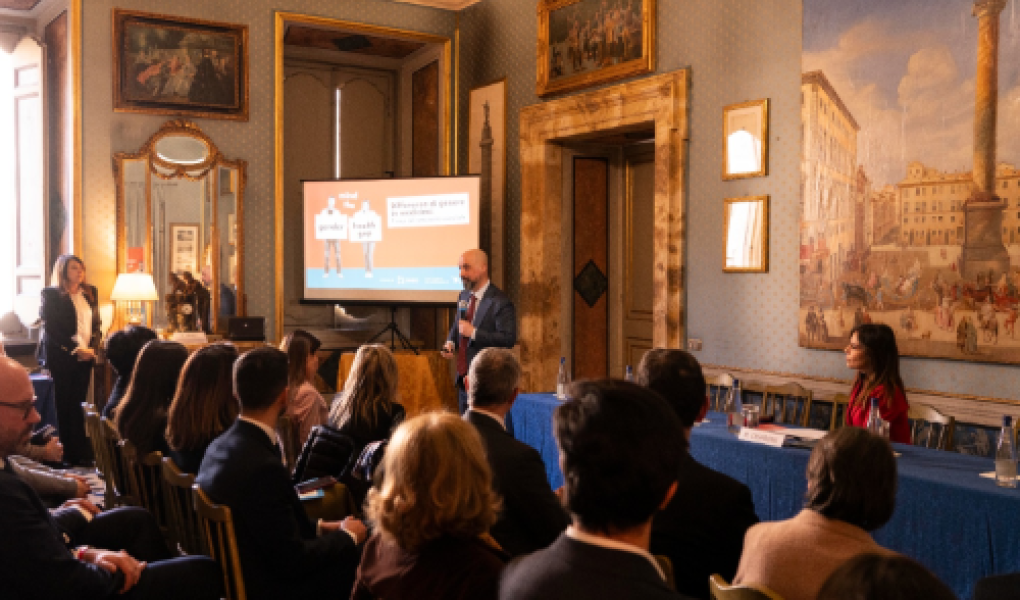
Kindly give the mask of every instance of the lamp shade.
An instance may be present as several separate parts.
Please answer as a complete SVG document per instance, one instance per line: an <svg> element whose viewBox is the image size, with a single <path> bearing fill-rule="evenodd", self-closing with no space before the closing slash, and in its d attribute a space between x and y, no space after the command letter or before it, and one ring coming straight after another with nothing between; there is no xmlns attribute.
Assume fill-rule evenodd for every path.
<svg viewBox="0 0 1020 600"><path fill-rule="evenodd" d="M111 294L111 300L116 301L157 301L158 297L155 285L151 274L145 273L121 273L118 276Z"/></svg>

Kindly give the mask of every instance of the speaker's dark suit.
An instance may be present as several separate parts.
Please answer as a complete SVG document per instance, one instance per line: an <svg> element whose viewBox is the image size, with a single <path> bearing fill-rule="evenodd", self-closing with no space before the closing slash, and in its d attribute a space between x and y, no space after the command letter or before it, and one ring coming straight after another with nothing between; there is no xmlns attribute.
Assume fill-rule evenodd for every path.
<svg viewBox="0 0 1020 600"><path fill-rule="evenodd" d="M469 410L463 417L477 429L485 446L488 460L493 473L493 488L503 497L503 506L498 521L492 526L490 533L508 554L514 557L547 547L570 525L570 519L550 487L540 455L535 449L515 439L494 419L486 415Z"/></svg>
<svg viewBox="0 0 1020 600"><path fill-rule="evenodd" d="M542 600L558 598L582 598L586 600L655 599L675 600L682 597L670 589L648 559L632 552L605 548L577 541L563 534L548 548L520 558L506 567L501 581L500 600Z"/></svg>
<svg viewBox="0 0 1020 600"><path fill-rule="evenodd" d="M190 557L150 563L134 588L122 596L118 593L124 583L122 575L109 573L102 568L76 560L68 548L67 543L88 543L84 540L72 540L46 509L34 491L6 466L0 473L0 529L3 533L3 541L0 545L0 581L4 590L1 594L4 598L25 599L52 599L151 598L155 599L184 598L191 600L220 598L220 571L213 561L205 557ZM61 521L66 526L75 520L71 512L65 512ZM110 550L120 549L115 547L104 547Z"/></svg>
<svg viewBox="0 0 1020 600"><path fill-rule="evenodd" d="M247 594L249 600L309 597L346 597L350 592L359 557L355 543L346 532L338 531L316 536L316 526L308 518L282 462L278 447L258 426L239 419L208 447L195 481L214 502L226 505L231 509Z"/></svg>
<svg viewBox="0 0 1020 600"><path fill-rule="evenodd" d="M654 517L651 540L652 554L667 556L672 563L677 591L691 597L709 599L708 577L713 574L721 574L726 581L733 581L742 552L744 536L748 528L758 522L751 494L746 485L701 464L686 454L679 471L677 492L668 506Z"/></svg>
<svg viewBox="0 0 1020 600"><path fill-rule="evenodd" d="M484 295L477 303L472 321L475 331L473 339L469 339L465 350L468 368L474 358L482 349L491 347L506 348L513 348L517 339L516 316L515 308L510 298L490 281ZM452 342L458 352L462 338L459 332L459 321L462 316L459 310L446 340ZM464 413L466 409L466 397L464 393L462 377L458 375L456 384L460 393L460 413ZM458 299L458 307L462 302L465 307L470 303L472 292L465 290L460 292Z"/></svg>
<svg viewBox="0 0 1020 600"><path fill-rule="evenodd" d="M62 292L58 287L46 287L41 292L40 317L44 322L38 360L49 369L54 381L55 405L57 412L59 438L64 447L64 461L76 464L87 462L93 458L92 448L85 434L84 417L81 406L86 399L93 361L79 361L72 352L79 346L73 339L77 332L77 312L71 296ZM83 293L91 309L91 337L82 344L98 352L102 336L100 313L97 300L97 291L94 286L82 284Z"/></svg>

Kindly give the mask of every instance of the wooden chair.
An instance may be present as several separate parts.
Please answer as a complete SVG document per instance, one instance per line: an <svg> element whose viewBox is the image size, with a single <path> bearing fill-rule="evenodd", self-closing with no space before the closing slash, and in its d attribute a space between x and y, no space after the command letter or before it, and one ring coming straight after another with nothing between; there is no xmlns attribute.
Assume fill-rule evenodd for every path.
<svg viewBox="0 0 1020 600"><path fill-rule="evenodd" d="M197 484L192 487L194 507L202 527L205 543L210 555L219 565L222 571L227 600L244 600L246 596L239 554L238 553L231 511L229 507L214 504Z"/></svg>
<svg viewBox="0 0 1020 600"><path fill-rule="evenodd" d="M162 453L155 451L139 458L137 450L130 440L123 439L120 443L122 456L131 497L152 514L164 535L168 536L170 530L168 513L164 501L164 496L162 490ZM171 539L171 545L176 545L177 540Z"/></svg>
<svg viewBox="0 0 1020 600"><path fill-rule="evenodd" d="M731 586L719 575L714 574L710 576L710 592L713 600L782 600L781 596L764 586L752 585L745 585Z"/></svg>
<svg viewBox="0 0 1020 600"><path fill-rule="evenodd" d="M121 439L119 433L110 421L104 417L100 424L100 434L104 448L105 458L109 471L104 473L107 489L104 499L104 503L108 509L120 506L139 506L139 500L132 496L131 486L128 480L128 470L123 455L120 443Z"/></svg>
<svg viewBox="0 0 1020 600"><path fill-rule="evenodd" d="M754 381L747 380L741 381L742 399L743 404L758 404L760 408L759 417L769 416L772 414L766 412L766 404L768 396L768 387L764 384ZM755 401L756 397L760 397L760 404Z"/></svg>
<svg viewBox="0 0 1020 600"><path fill-rule="evenodd" d="M726 396L734 384L734 380L733 376L727 373L722 373L706 380L709 389L710 397L710 410L719 412L722 411Z"/></svg>
<svg viewBox="0 0 1020 600"><path fill-rule="evenodd" d="M845 415L849 407L849 395L840 393L833 396L832 407L832 411L830 421L829 431L834 431L844 425L846 419Z"/></svg>
<svg viewBox="0 0 1020 600"><path fill-rule="evenodd" d="M298 438L298 427L296 422L288 415L279 415L277 423L277 429L282 443L284 456L288 469L293 470L296 464L301 448Z"/></svg>
<svg viewBox="0 0 1020 600"><path fill-rule="evenodd" d="M782 385L765 387L765 399L763 405L762 414L772 415L775 423L781 423L807 427L813 396L813 392L794 382L790 382Z"/></svg>
<svg viewBox="0 0 1020 600"><path fill-rule="evenodd" d="M104 503L108 508L112 507L111 502L115 495L112 474L111 459L108 454L108 448L104 442L102 421L99 413L92 404L84 403L82 405L85 418L85 426L86 434L90 441L95 457L97 471L103 479L105 487L104 498Z"/></svg>
<svg viewBox="0 0 1020 600"><path fill-rule="evenodd" d="M910 423L911 444L942 450L952 450L953 436L955 428L955 417L944 415L937 410L929 406L921 404L911 404L908 411L908 419Z"/></svg>
<svg viewBox="0 0 1020 600"><path fill-rule="evenodd" d="M204 545L200 522L191 497L195 479L194 474L183 473L171 457L163 457L162 462L164 504L166 506L171 540L175 540L179 550L188 555L208 555L208 550Z"/></svg>

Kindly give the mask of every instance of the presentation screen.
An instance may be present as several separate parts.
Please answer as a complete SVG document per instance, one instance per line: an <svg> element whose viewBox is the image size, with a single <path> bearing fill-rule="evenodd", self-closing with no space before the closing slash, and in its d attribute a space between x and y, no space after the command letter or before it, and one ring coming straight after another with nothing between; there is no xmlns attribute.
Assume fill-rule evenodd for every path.
<svg viewBox="0 0 1020 600"><path fill-rule="evenodd" d="M480 181L478 176L325 181L303 181L303 246L304 298L308 300L453 303L462 287L457 262L463 251L479 247Z"/></svg>

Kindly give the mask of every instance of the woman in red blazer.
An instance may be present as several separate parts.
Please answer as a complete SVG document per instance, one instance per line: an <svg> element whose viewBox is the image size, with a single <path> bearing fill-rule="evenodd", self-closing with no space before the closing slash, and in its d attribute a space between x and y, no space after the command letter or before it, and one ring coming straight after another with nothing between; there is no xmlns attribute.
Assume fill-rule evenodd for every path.
<svg viewBox="0 0 1020 600"><path fill-rule="evenodd" d="M85 282L85 265L81 259L72 255L61 255L53 267L50 287L42 289L40 315L44 322L39 353L40 362L49 370L53 379L60 440L64 447L64 461L76 465L90 465L94 457L85 433L82 403L86 401L92 371L102 335L97 290Z"/></svg>
<svg viewBox="0 0 1020 600"><path fill-rule="evenodd" d="M859 371L850 395L845 424L864 428L867 423L872 398L877 398L881 418L890 423L890 441L910 444L910 429L907 416L909 408L899 370L899 357L894 333L887 324L862 324L852 330L849 344L845 349L847 367Z"/></svg>

